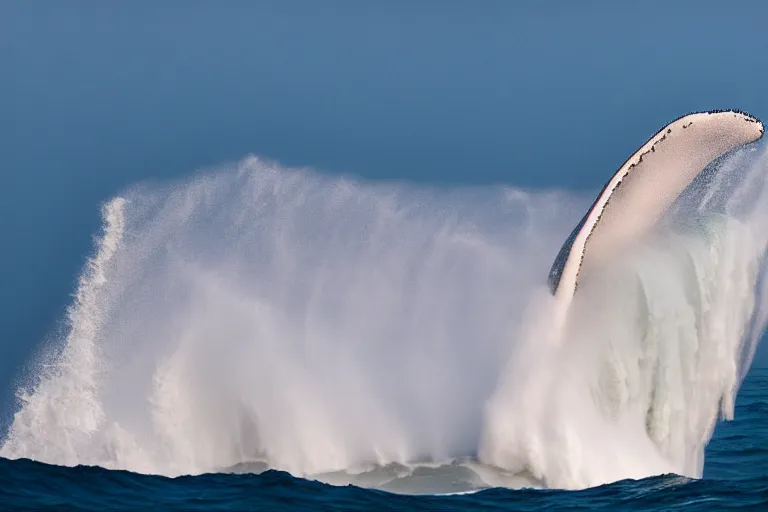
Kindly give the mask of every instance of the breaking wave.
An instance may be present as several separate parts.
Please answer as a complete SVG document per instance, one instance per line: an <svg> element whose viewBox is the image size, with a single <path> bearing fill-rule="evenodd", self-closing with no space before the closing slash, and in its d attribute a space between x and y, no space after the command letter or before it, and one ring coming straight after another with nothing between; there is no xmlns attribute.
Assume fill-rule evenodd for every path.
<svg viewBox="0 0 768 512"><path fill-rule="evenodd" d="M626 478L668 473L701 477L704 450L719 416L731 417L735 396L765 325L763 255L768 239L768 197L764 178L768 161L762 146L752 145L720 161L693 184L656 233L598 274L584 277L561 337L550 333L551 298L546 287L547 270L561 243L589 203L590 196L558 191L532 192L500 187L446 189L394 183L376 184L283 167L254 157L171 184L137 186L104 205L104 230L80 280L63 337L46 347L18 396L20 403L0 455L66 465L83 464L168 475L279 469L301 476L407 492L458 492L492 486L581 488Z"/></svg>

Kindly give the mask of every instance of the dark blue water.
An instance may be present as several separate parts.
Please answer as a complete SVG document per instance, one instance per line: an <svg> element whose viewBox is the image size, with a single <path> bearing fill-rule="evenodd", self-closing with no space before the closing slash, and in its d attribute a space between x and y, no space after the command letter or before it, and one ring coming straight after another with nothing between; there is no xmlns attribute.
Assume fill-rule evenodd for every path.
<svg viewBox="0 0 768 512"><path fill-rule="evenodd" d="M753 368L739 394L734 421L720 424L710 445L703 480L692 480L673 475L657 476L638 481L629 480L580 491L487 489L473 494L445 496L407 496L350 486L338 487L294 477L284 472L270 471L259 474L217 474L171 478L82 466L71 468L47 465L32 461L0 459L0 508L8 510L65 510L90 511L150 509L161 510L266 510L277 511L300 510L372 511L381 510L442 510L451 511L512 510L517 511L540 510L564 511L615 510L649 511L654 510L767 510L768 506L768 401L765 390L768 385L768 368Z"/></svg>

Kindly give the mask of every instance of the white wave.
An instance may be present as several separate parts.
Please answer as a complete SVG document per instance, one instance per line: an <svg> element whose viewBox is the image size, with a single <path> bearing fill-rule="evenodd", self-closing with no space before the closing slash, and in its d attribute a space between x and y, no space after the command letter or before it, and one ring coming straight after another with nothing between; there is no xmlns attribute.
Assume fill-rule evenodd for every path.
<svg viewBox="0 0 768 512"><path fill-rule="evenodd" d="M758 199L741 199L712 239L669 232L587 286L573 305L583 313L570 324L571 337L560 349L542 342L537 325L547 323L546 275L551 259L590 198L562 192L527 192L504 188L440 189L398 184L373 184L282 167L253 158L165 186L139 186L108 204L99 250L84 273L69 315L69 332L20 395L23 399L0 454L68 465L87 464L169 475L202 473L260 461L267 467L322 479L394 468L434 467L430 487L455 460L473 484L459 492L485 485L577 487L670 470L695 477L700 472L701 450L710 435L721 398L726 414L765 321L754 287L759 251L768 233ZM764 171L765 156L752 153L728 160L750 179ZM605 284L608 278L642 282L642 287ZM386 487L368 476L360 484ZM401 492L419 491L410 479ZM732 186L726 197L737 197L738 187Z"/></svg>

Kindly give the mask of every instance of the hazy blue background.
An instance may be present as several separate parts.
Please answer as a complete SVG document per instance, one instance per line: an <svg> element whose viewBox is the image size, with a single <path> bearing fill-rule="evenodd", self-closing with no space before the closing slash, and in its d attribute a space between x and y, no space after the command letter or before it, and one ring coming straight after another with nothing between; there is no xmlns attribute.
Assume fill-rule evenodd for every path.
<svg viewBox="0 0 768 512"><path fill-rule="evenodd" d="M735 107L768 118L766 31L768 3L756 1L727 6L725 2L467 2L340 2L336 1L214 2L45 2L0 0L0 223L0 405L8 399L14 373L61 317L99 223L98 204L139 179L173 177L253 152L292 165L309 165L331 172L353 173L368 178L453 183L505 183L528 187L565 187L596 191L626 157L664 123L691 110ZM757 363L768 362L765 352Z"/></svg>

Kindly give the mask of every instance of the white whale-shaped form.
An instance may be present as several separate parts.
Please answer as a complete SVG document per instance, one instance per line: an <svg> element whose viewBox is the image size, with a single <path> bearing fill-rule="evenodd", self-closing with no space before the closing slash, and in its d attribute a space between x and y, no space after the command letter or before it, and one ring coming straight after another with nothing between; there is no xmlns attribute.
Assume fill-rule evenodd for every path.
<svg viewBox="0 0 768 512"><path fill-rule="evenodd" d="M652 137L624 163L608 182L584 217L568 238L556 258L549 275L550 290L560 303L569 303L576 290L580 273L583 269L607 260L631 240L638 237L652 227L680 194L709 163L735 148L756 141L764 134L763 123L752 116L736 111L713 111L687 115L672 122Z"/></svg>

